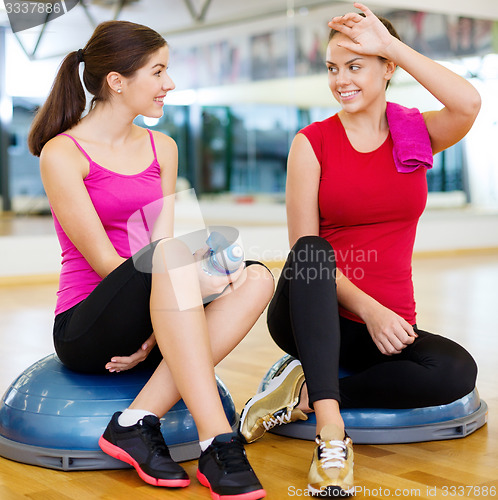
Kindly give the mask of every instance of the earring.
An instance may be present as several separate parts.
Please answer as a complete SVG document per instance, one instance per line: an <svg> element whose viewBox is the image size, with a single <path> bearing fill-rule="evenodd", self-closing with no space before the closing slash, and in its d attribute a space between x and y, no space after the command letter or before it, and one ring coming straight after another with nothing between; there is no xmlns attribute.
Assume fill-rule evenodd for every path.
<svg viewBox="0 0 498 500"><path fill-rule="evenodd" d="M117 93L121 93L122 91L123 90L119 89L118 88Z"/></svg>

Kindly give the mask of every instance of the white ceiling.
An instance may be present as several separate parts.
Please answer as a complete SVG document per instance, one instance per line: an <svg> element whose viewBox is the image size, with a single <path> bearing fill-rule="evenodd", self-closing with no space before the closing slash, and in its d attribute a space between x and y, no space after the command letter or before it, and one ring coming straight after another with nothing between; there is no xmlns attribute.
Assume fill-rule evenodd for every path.
<svg viewBox="0 0 498 500"><path fill-rule="evenodd" d="M150 26L168 37L185 36L205 30L235 29L245 23L256 23L273 17L277 20L288 13L298 13L304 9L310 10L329 8L332 16L352 9L352 2L340 0L125 0L126 6L119 12L118 19L124 19ZM47 24L34 58L41 59L61 55L82 46L90 36L96 24L114 17L119 0L84 0L69 12ZM488 19L498 19L498 0L405 0L376 0L367 3L372 9L384 7L442 13ZM41 27L36 27L18 33L18 37L29 54L33 52L40 35ZM4 3L13 0L0 0L0 25L9 25Z"/></svg>

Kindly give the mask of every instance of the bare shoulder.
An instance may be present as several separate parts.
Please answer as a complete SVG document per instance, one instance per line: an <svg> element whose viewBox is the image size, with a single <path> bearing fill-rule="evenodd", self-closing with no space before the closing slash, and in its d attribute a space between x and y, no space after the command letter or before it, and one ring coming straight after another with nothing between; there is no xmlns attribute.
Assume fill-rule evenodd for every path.
<svg viewBox="0 0 498 500"><path fill-rule="evenodd" d="M69 156L73 153L74 146L74 142L70 138L66 136L58 135L49 140L44 146L40 154L47 158L58 157L58 155ZM70 146L73 145L73 147Z"/></svg>
<svg viewBox="0 0 498 500"><path fill-rule="evenodd" d="M309 140L306 135L301 132L300 132L295 135L293 142L299 147L307 148L308 149L312 149L311 144Z"/></svg>
<svg viewBox="0 0 498 500"><path fill-rule="evenodd" d="M84 156L74 143L69 137L59 135L48 141L43 148L40 155L40 167L42 172L56 172L60 170L69 171L80 174L83 177L88 174L88 162Z"/></svg>
<svg viewBox="0 0 498 500"><path fill-rule="evenodd" d="M314 169L319 168L319 164L312 146L310 142L306 136L302 133L298 133L293 140L289 154L289 160L295 160L300 166L300 170L304 167Z"/></svg>
<svg viewBox="0 0 498 500"><path fill-rule="evenodd" d="M169 136L159 131L152 131L153 136L156 149L159 159L169 160L177 158L178 152L177 145L175 141Z"/></svg>

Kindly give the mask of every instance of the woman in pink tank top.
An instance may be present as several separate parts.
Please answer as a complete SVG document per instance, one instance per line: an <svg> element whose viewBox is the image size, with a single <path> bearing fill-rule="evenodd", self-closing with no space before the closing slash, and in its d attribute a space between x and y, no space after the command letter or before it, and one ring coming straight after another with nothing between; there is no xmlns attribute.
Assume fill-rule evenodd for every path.
<svg viewBox="0 0 498 500"><path fill-rule="evenodd" d="M411 261L417 223L425 206L427 194L426 168L432 165L432 155L459 141L471 127L480 107L480 96L469 82L402 43L389 20L377 18L364 4L354 3L359 10L333 19L326 55L329 88L342 110L323 121L313 123L296 134L288 158L286 198L290 251L268 310L268 325L272 338L290 356L264 391L247 402L241 417L241 431L247 441L255 441L273 426L306 419L312 411L316 419L316 445L308 475L308 494L336 497L354 494L352 441L346 434L340 408L415 408L448 404L471 393L475 386L477 366L470 354L454 341L417 328L411 271ZM398 64L446 106L442 110L423 113L386 102L385 90ZM349 373L339 379L339 367Z"/></svg>
<svg viewBox="0 0 498 500"><path fill-rule="evenodd" d="M146 365L155 367L151 378L129 408L114 415L99 443L104 452L135 467L142 479L155 486L184 487L190 483L186 471L172 460L160 430L159 419L182 397L196 423L202 451L197 476L203 485L210 487L213 498L240 498L246 500L263 498L266 494L246 458L241 437L231 428L221 403L213 368L244 338L271 298L274 283L270 272L258 262L248 262L230 276L208 275L183 242L173 238L173 207L177 169L177 146L169 136L137 127L133 122L137 115L161 118L164 98L175 86L168 73L169 49L165 39L148 27L124 21L111 21L100 24L84 48L65 56L48 99L35 118L28 139L32 153L40 157L41 174L62 249L62 266L54 327L54 344L61 361L71 369L91 373L123 371ZM130 222L136 214L144 216L141 233L131 233ZM78 70L83 63L83 83L92 97L89 113L83 115L87 100ZM206 296L216 299L203 306Z"/></svg>

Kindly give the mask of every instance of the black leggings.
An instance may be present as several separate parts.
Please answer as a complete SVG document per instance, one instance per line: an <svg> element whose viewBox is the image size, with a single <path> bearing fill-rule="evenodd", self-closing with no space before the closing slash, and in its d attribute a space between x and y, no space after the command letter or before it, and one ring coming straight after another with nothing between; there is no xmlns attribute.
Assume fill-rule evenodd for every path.
<svg viewBox="0 0 498 500"><path fill-rule="evenodd" d="M475 386L477 367L472 357L463 347L448 339L419 329L413 325L419 337L399 354L390 356L384 355L379 351L368 332L366 325L340 317L338 311L335 277L335 263L334 252L328 241L316 236L307 236L299 239L291 251L282 271L275 294L270 304L267 317L270 334L279 347L302 362L308 389L310 404L320 399L335 399L345 408L377 407L392 408L411 408L447 404L471 392ZM338 379L339 366L354 374Z"/></svg>
<svg viewBox="0 0 498 500"><path fill-rule="evenodd" d="M88 297L68 310L56 315L53 334L56 353L64 365L73 370L89 373L106 373L105 366L113 356L128 356L138 351L145 340L149 338L153 331L150 314L150 299L152 276L151 272L143 272L139 269L152 269L152 258L157 241L124 262L101 281ZM163 358L157 344L145 360L134 369L154 369ZM246 261L246 267L260 262Z"/></svg>

